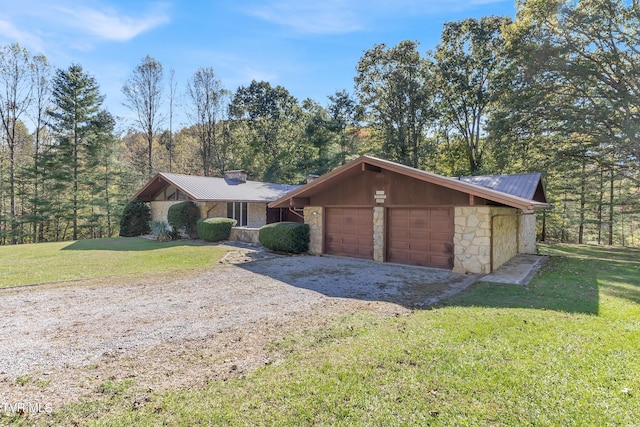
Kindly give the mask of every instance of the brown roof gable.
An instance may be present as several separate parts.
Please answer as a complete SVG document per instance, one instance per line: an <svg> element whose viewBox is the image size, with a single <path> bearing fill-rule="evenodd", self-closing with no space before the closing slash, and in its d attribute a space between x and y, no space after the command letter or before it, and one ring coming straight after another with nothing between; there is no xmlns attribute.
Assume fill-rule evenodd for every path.
<svg viewBox="0 0 640 427"><path fill-rule="evenodd" d="M520 197L453 178L449 178L389 161L369 156L362 156L326 174L270 203L269 207L275 208L296 206L296 199L302 199L335 185L337 180L352 173L369 168L378 168L387 170L447 188L483 198L498 203L524 210L533 210L551 208L550 204Z"/></svg>

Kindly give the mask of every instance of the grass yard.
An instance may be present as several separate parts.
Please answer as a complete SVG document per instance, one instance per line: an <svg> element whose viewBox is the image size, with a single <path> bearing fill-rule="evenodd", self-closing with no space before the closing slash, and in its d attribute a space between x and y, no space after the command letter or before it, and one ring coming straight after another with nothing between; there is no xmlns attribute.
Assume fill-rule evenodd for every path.
<svg viewBox="0 0 640 427"><path fill-rule="evenodd" d="M150 274L201 269L212 265L226 253L226 249L216 246L184 241L162 243L142 238L112 238L75 241L6 246L0 246L0 288L87 279L111 277L142 277Z"/></svg>
<svg viewBox="0 0 640 427"><path fill-rule="evenodd" d="M390 425L497 426L530 425L575 426L640 425L640 251L564 245L542 246L540 250L553 256L529 286L481 283L429 310L417 310L410 315L384 320L371 313L356 313L329 326L308 331L303 335L272 343L285 349L291 354L281 364L269 365L242 378L213 383L206 389L152 393L144 404L134 403L143 386L132 381L113 384L114 393L106 393L104 400L69 405L43 421L49 423L104 425Z"/></svg>

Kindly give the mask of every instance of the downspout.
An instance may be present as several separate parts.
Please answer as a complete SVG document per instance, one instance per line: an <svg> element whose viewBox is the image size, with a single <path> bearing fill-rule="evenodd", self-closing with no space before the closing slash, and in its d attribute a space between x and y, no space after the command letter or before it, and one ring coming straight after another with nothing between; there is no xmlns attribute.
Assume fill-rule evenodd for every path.
<svg viewBox="0 0 640 427"><path fill-rule="evenodd" d="M206 214L207 218L209 218L209 214L211 211L212 210L216 207L218 203L214 203L212 207L208 209Z"/></svg>
<svg viewBox="0 0 640 427"><path fill-rule="evenodd" d="M529 212L523 212L511 214L497 214L490 216L490 273L494 272L494 253L493 255L494 247L494 218L499 217L519 217L531 215L535 215L535 210ZM520 223L518 223L518 232L516 236L517 242L518 252L519 254L519 247Z"/></svg>

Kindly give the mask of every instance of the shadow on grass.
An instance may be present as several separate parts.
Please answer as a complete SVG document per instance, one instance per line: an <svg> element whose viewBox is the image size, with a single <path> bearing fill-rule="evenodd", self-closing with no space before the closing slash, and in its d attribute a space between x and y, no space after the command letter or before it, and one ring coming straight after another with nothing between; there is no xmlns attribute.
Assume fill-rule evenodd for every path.
<svg viewBox="0 0 640 427"><path fill-rule="evenodd" d="M541 252L551 257L528 286L518 286L479 282L467 291L443 301L441 305L454 306L480 306L504 308L522 308L545 309L574 313L599 314L599 304L601 296L608 296L625 299L635 303L640 303L640 251L633 249L598 247L582 245L541 245Z"/></svg>
<svg viewBox="0 0 640 427"><path fill-rule="evenodd" d="M114 238L92 239L81 240L75 241L64 247L62 250L92 250L115 251L145 251L161 249L179 246L202 246L202 242L183 240L164 242L159 242L145 238L139 237L123 237L121 238Z"/></svg>

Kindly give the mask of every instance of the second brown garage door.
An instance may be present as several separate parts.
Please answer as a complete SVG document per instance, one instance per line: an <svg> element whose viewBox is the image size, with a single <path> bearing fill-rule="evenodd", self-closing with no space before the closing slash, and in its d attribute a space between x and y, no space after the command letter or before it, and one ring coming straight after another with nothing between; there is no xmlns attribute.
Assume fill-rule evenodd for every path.
<svg viewBox="0 0 640 427"><path fill-rule="evenodd" d="M444 208L394 208L388 209L387 234L387 261L405 264L418 265L443 268L453 268L453 232L454 228L453 208Z"/></svg>
<svg viewBox="0 0 640 427"><path fill-rule="evenodd" d="M325 252L329 254L371 259L373 258L373 208L326 208L325 213Z"/></svg>

